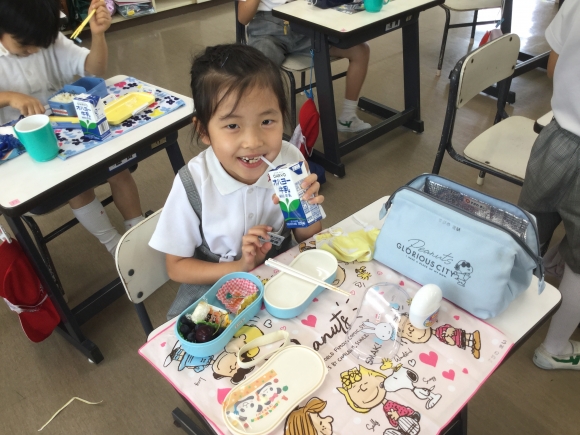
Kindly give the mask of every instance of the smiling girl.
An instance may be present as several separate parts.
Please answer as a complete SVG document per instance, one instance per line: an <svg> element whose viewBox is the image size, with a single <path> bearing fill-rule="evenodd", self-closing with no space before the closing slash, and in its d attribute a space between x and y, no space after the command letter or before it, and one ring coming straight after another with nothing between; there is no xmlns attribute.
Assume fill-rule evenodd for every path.
<svg viewBox="0 0 580 435"><path fill-rule="evenodd" d="M268 167L261 156L277 165L304 160L297 148L282 140L284 123L287 113L286 93L280 71L275 64L254 48L238 44L209 47L195 58L191 70L191 87L196 110L193 120L197 134L203 143L210 146L184 166L176 178L150 243L151 247L165 253L168 275L172 280L183 283L167 315L168 319L176 316L200 297L221 277L231 272L250 271L264 262L267 257L277 255L290 246L291 236L268 179ZM317 195L320 186L314 173L304 179L302 186L306 191L303 198L313 204L321 204L325 198ZM293 230L295 241L302 242L322 229L320 221L308 227ZM269 241L268 231L284 236L285 240L280 247L274 248L270 242L261 242L259 238Z"/></svg>

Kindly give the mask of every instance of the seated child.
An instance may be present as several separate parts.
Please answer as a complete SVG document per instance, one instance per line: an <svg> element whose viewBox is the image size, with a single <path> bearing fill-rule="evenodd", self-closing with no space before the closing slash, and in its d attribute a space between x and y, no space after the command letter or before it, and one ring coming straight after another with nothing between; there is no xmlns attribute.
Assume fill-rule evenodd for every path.
<svg viewBox="0 0 580 435"><path fill-rule="evenodd" d="M238 21L247 26L248 44L263 52L270 59L280 66L287 55L296 53L310 55L311 41L307 36L293 32L288 25L281 19L273 17L271 12L274 7L285 4L289 0L246 0L238 2ZM347 71L345 97L342 112L337 122L337 130L343 132L356 132L368 129L371 125L360 120L356 115L357 103L366 75L368 67L370 52L368 44L363 43L347 49L342 49L335 47L330 47L330 55L349 59L349 65Z"/></svg>
<svg viewBox="0 0 580 435"><path fill-rule="evenodd" d="M559 288L562 296L561 306L552 318L545 341L535 350L533 361L536 366L546 370L559 369L580 370L580 341L570 340L580 321L580 203L578 199L580 183L580 84L577 79L580 62L580 26L580 1L566 1L546 30L546 39L552 49L547 66L548 76L553 78L553 96L551 101L554 118L541 132L533 146L525 175L525 179L518 204L536 216L541 246L546 248L556 227L563 221L566 234L561 243L549 250L544 257L545 272L562 278Z"/></svg>
<svg viewBox="0 0 580 435"><path fill-rule="evenodd" d="M90 50L77 46L59 31L60 11L60 0L0 0L0 85L0 126L23 115L44 114L48 97L73 80L75 75L102 75L106 72L108 52L104 33L111 25L111 17L103 0L93 0L88 11L97 10L90 23L92 37ZM73 213L80 223L101 241L112 255L121 236L111 224L104 209L92 189L68 201ZM125 220L125 228L129 228L143 219L137 187L129 171L125 170L109 179L114 201Z"/></svg>
<svg viewBox="0 0 580 435"><path fill-rule="evenodd" d="M266 257L281 253L269 242L261 243L259 237L269 241L268 231L283 235L291 242L277 198L268 180L268 166L260 157L264 157L275 165L301 161L303 157L299 150L282 139L287 106L284 84L279 68L255 48L243 45L222 45L208 48L194 59L191 71L191 86L197 114L193 119L198 137L209 147L189 162L176 178L149 244L155 249L165 253L168 275L172 280L183 283L167 315L168 319L178 315L202 295L219 279L228 273L251 270L264 262ZM320 187L315 174L310 174L301 185L306 189L305 197L313 204L321 204L324 198L316 195ZM295 239L300 242L321 231L321 221L308 227L293 230Z"/></svg>

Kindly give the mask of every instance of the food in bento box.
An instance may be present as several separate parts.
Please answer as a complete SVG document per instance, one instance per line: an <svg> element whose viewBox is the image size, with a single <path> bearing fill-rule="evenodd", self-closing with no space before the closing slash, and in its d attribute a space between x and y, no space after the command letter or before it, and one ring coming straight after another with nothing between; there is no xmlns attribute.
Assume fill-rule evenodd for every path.
<svg viewBox="0 0 580 435"><path fill-rule="evenodd" d="M234 314L239 314L259 296L258 288L254 283L247 279L239 278L235 278L226 282L217 292L217 297L230 312Z"/></svg>
<svg viewBox="0 0 580 435"><path fill-rule="evenodd" d="M209 304L203 299L196 307L193 313L183 315L180 319L179 331L183 338L193 343L205 343L219 336L231 322L228 313L220 309Z"/></svg>
<svg viewBox="0 0 580 435"><path fill-rule="evenodd" d="M50 101L58 103L71 103L76 95L71 93L66 92L62 92L62 93L57 94L51 98L50 97Z"/></svg>

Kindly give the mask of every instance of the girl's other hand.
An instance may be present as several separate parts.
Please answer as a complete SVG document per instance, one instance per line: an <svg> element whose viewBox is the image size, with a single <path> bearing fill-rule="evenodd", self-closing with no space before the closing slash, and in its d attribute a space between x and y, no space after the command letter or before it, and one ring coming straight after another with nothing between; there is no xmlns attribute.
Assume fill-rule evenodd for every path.
<svg viewBox="0 0 580 435"><path fill-rule="evenodd" d="M272 227L265 225L259 225L251 228L242 240L242 256L239 261L243 271L248 272L264 262L267 254L273 245L269 242L263 243L259 240L259 236L269 241L268 231L272 231Z"/></svg>
<svg viewBox="0 0 580 435"><path fill-rule="evenodd" d="M310 204L321 204L324 200L324 196L318 194L320 188L320 184L317 180L317 174L309 174L303 181L301 185L302 188L306 189L306 191L302 198L303 200L307 200Z"/></svg>
<svg viewBox="0 0 580 435"><path fill-rule="evenodd" d="M107 8L104 0L92 0L91 4L89 8L88 13L92 13L92 10L96 9L95 15L91 18L90 23L91 34L95 35L104 34L109 28L111 24L112 20L109 10Z"/></svg>

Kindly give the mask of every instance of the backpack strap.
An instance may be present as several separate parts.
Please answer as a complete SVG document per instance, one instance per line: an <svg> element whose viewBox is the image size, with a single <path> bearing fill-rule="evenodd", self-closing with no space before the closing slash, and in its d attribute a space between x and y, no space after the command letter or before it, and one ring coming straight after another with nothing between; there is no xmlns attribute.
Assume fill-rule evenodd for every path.
<svg viewBox="0 0 580 435"><path fill-rule="evenodd" d="M214 262L219 262L220 256L211 252L203 233L202 216L202 203L199 194L187 165L184 165L178 172L178 173L183 184L189 201L200 222L200 231L202 242L200 246L195 251L194 257L202 260Z"/></svg>

